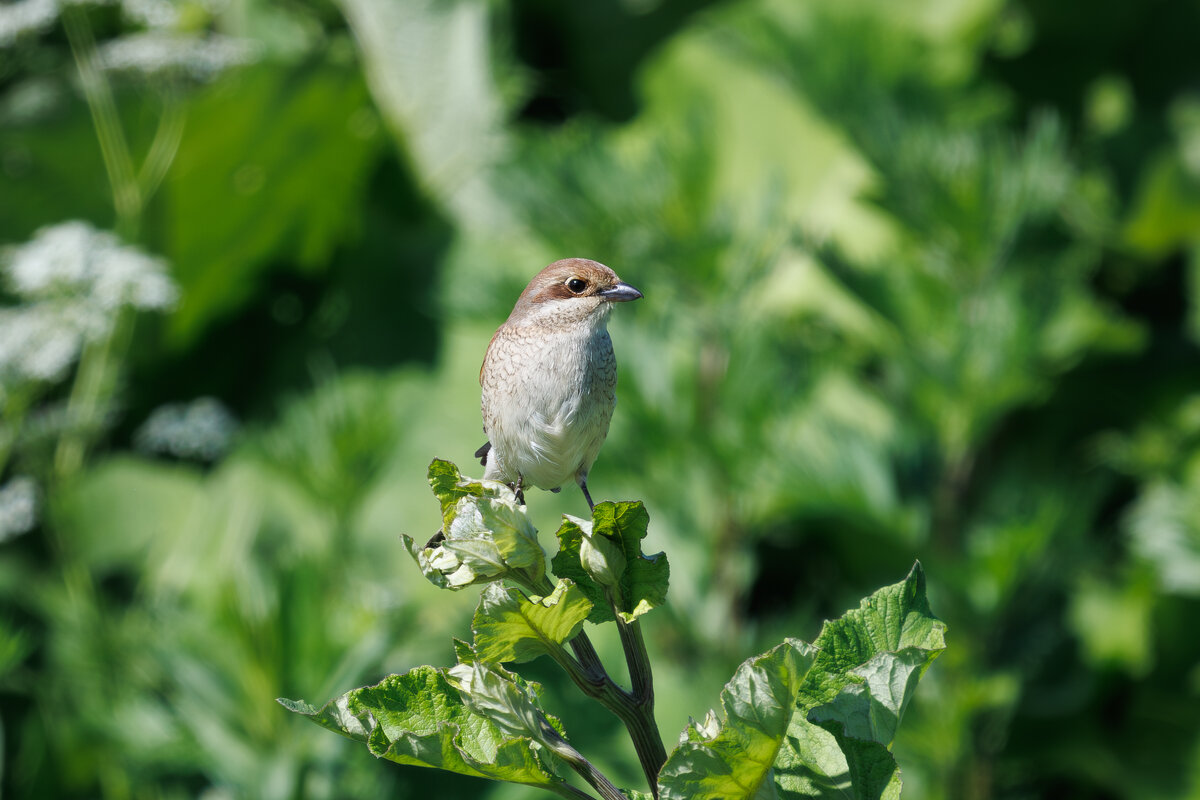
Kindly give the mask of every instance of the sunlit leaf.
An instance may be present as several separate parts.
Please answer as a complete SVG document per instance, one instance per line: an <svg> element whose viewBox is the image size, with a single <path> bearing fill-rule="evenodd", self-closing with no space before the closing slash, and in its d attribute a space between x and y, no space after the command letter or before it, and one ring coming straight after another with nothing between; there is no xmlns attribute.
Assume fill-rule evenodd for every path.
<svg viewBox="0 0 1200 800"><path fill-rule="evenodd" d="M789 640L764 654L743 662L720 695L725 716L717 731L712 719L701 728L689 725L685 739L669 757L659 776L660 796L664 800L767 798L779 797L772 776L793 715L797 713L797 701L802 684L815 656L814 648L797 640Z"/></svg>
<svg viewBox="0 0 1200 800"><path fill-rule="evenodd" d="M926 668L944 647L943 626L929 611L919 563L904 582L879 590L841 618L826 625L814 647L793 639L743 664L721 694L723 721L711 713L703 723L690 723L659 777L662 798L848 798L874 800L899 797L899 771L889 748L905 708Z"/></svg>
<svg viewBox="0 0 1200 800"><path fill-rule="evenodd" d="M562 784L555 757L521 733L513 734L515 713L511 707L505 707L502 726L463 702L463 696L442 671L427 666L417 668L403 675L392 675L377 685L354 690L318 708L302 701L279 700L290 711L305 715L316 724L367 745L372 754L402 764L437 768L459 773L551 789ZM521 697L521 713L536 714L536 705L514 685L512 703ZM476 680L475 692L503 682L498 676L489 681Z"/></svg>
<svg viewBox="0 0 1200 800"><path fill-rule="evenodd" d="M591 608L591 603L571 580L560 579L553 593L545 597L529 597L517 588L507 589L495 583L489 584L484 591L473 621L476 656L483 660L495 662L522 662L531 660L568 641L578 633Z"/></svg>
<svg viewBox="0 0 1200 800"><path fill-rule="evenodd" d="M438 587L453 589L510 577L528 587L539 586L545 574L545 556L524 506L518 504L514 492L502 484L492 481L474 481L462 478L455 465L436 459L430 466L429 481L443 508L443 530L423 545L408 535L401 535L405 545L427 578Z"/></svg>
<svg viewBox="0 0 1200 800"><path fill-rule="evenodd" d="M640 501L615 503L606 501L595 505L592 523L566 516L558 532L559 550L552 562L553 571L558 577L571 579L594 604L588 620L597 623L614 619L605 591L588 573L581 561L582 541L588 537L602 537L619 547L624 556L625 565L618 582L616 597L618 612L627 621L632 621L665 602L670 572L669 564L664 552L648 556L641 551L641 541L647 534L649 515Z"/></svg>
<svg viewBox="0 0 1200 800"><path fill-rule="evenodd" d="M945 625L932 615L926 598L924 572L918 563L904 582L880 589L838 620L827 622L816 642L819 653L803 687L800 705L807 713L794 717L789 740L797 743L788 760L803 762L805 751L823 755L820 779L794 774L780 778L781 786L802 796L823 796L829 785L843 783L847 777L858 799L899 796L899 770L889 748L896 730L921 676L943 649ZM830 733L845 761L834 758L825 741ZM836 770L844 765L845 777Z"/></svg>

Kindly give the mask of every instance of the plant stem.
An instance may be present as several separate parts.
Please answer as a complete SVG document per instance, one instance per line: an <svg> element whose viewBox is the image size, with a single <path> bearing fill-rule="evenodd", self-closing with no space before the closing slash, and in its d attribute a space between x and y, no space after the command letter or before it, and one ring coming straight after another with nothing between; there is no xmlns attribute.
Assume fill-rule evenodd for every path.
<svg viewBox="0 0 1200 800"><path fill-rule="evenodd" d="M126 239L135 239L144 201L135 172L131 155L119 118L110 85L95 64L95 42L84 10L70 5L63 8L62 19L83 91L92 119L108 176L117 218L117 231Z"/></svg>
<svg viewBox="0 0 1200 800"><path fill-rule="evenodd" d="M640 704L653 705L654 697L652 672L643 636L638 621L626 622L618 612L616 622L620 638L625 654L631 680L633 697Z"/></svg>
<svg viewBox="0 0 1200 800"><path fill-rule="evenodd" d="M563 783L550 787L545 787L550 791L569 800L594 800L593 796L567 783Z"/></svg>
<svg viewBox="0 0 1200 800"><path fill-rule="evenodd" d="M629 669L633 691L627 691L614 682L605 669L587 634L581 631L569 642L576 658L572 659L563 651L552 655L568 674L579 689L602 704L625 725L653 796L658 797L657 776L666 760L666 753L654 714L654 702L652 676L648 653L638 622L625 623L614 605L614 611ZM547 577L535 587L543 597L553 589Z"/></svg>
<svg viewBox="0 0 1200 800"><path fill-rule="evenodd" d="M657 775L666 759L666 753L653 714L653 698L639 699L615 683L604 669L587 635L581 631L570 643L577 659L555 658L564 667L575 684L587 695L595 699L621 720L627 730L652 793L657 798Z"/></svg>
<svg viewBox="0 0 1200 800"><path fill-rule="evenodd" d="M639 622L626 623L618 614L617 624L631 679L635 713L627 726L653 795L657 797L657 777L667 757L654 713L654 695L651 665Z"/></svg>
<svg viewBox="0 0 1200 800"><path fill-rule="evenodd" d="M605 775L564 739L558 736L552 738L548 737L546 742L556 754L560 757L599 793L604 800L627 800L621 792Z"/></svg>
<svg viewBox="0 0 1200 800"><path fill-rule="evenodd" d="M59 478L68 478L81 467L91 438L103 423L103 419L113 395L117 368L115 353L123 352L128 340L129 321L118 312L110 330L100 340L90 343L85 348L67 402L66 430L58 442L55 454L55 469Z"/></svg>
<svg viewBox="0 0 1200 800"><path fill-rule="evenodd" d="M163 109L155 135L138 176L137 183L143 202L148 202L158 189L176 155L183 136L185 117L184 109L175 92L168 89L163 94Z"/></svg>

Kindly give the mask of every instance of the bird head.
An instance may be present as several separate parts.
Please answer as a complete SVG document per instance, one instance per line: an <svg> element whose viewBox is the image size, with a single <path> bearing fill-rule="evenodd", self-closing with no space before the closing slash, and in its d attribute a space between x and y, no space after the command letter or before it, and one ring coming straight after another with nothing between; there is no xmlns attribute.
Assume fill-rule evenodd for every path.
<svg viewBox="0 0 1200 800"><path fill-rule="evenodd" d="M532 279L519 298L508 320L509 324L531 322L563 323L605 320L614 303L636 300L643 296L639 290L621 281L612 269L595 261L579 258L568 258L550 264Z"/></svg>

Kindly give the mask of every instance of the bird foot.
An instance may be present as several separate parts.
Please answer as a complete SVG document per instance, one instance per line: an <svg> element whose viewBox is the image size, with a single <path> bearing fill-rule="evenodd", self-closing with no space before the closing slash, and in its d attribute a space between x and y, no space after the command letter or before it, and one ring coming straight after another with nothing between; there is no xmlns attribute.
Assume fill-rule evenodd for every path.
<svg viewBox="0 0 1200 800"><path fill-rule="evenodd" d="M520 476L517 481L506 484L515 493L518 504L524 506L526 503L523 490L523 476Z"/></svg>

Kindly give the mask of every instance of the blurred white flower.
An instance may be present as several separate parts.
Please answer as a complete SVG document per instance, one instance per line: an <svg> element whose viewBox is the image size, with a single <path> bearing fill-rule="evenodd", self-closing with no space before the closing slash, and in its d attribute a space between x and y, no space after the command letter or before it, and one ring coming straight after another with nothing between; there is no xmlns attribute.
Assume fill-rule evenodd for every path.
<svg viewBox="0 0 1200 800"><path fill-rule="evenodd" d="M48 27L57 17L60 8L57 0L21 0L17 2L0 4L0 48L14 43L17 38L26 33L39 31Z"/></svg>
<svg viewBox="0 0 1200 800"><path fill-rule="evenodd" d="M17 476L0 487L0 543L30 531L37 522L37 513L39 501L39 490L34 480L26 476Z"/></svg>
<svg viewBox="0 0 1200 800"><path fill-rule="evenodd" d="M110 246L108 239L84 222L72 221L39 230L33 240L12 250L6 261L5 269L12 289L21 297L32 298L46 295L57 289L74 290L84 281L87 271L87 264L91 249Z"/></svg>
<svg viewBox="0 0 1200 800"><path fill-rule="evenodd" d="M168 0L121 0L121 9L124 15L129 19L140 23L149 28L156 28L160 29L174 27L181 19L182 4Z"/></svg>
<svg viewBox="0 0 1200 800"><path fill-rule="evenodd" d="M70 221L39 230L32 241L12 249L5 260L4 271L11 289L21 298L31 300L68 296L91 297L103 310L114 311L122 304L141 310L167 310L175 304L178 292L167 273L165 261L145 254L137 248L122 244L113 233L98 230L86 222Z"/></svg>
<svg viewBox="0 0 1200 800"><path fill-rule="evenodd" d="M217 35L204 37L176 34L163 31L149 31L121 37L106 43L98 49L97 64L103 69L154 75L166 72L181 72L196 80L208 80L227 68L253 62L258 56L258 49L252 41Z"/></svg>
<svg viewBox="0 0 1200 800"><path fill-rule="evenodd" d="M155 410L135 434L134 441L136 447L145 452L167 454L178 458L212 461L221 456L228 448L237 429L237 422L231 413L215 398L204 397L187 404L167 404Z"/></svg>
<svg viewBox="0 0 1200 800"><path fill-rule="evenodd" d="M1187 596L1200 596L1200 525L1196 524L1200 516L1200 504L1193 486L1158 480L1150 483L1142 492L1131 508L1126 521L1134 553L1156 567L1164 591Z"/></svg>
<svg viewBox="0 0 1200 800"><path fill-rule="evenodd" d="M165 272L165 261L149 257L132 248L120 247L100 251L96 253L91 280L91 296L105 310L114 310L125 304L140 310L166 310L172 308L177 300L178 292L173 282Z"/></svg>
<svg viewBox="0 0 1200 800"><path fill-rule="evenodd" d="M228 0L119 0L122 13L127 19L139 23L147 28L160 30L180 28L188 23L188 15L193 14L198 7L214 15L229 5Z"/></svg>
<svg viewBox="0 0 1200 800"><path fill-rule="evenodd" d="M46 301L30 305L0 309L0 380L14 379L52 382L61 379L79 356L85 343L105 335L111 323L110 318L87 303Z"/></svg>
<svg viewBox="0 0 1200 800"><path fill-rule="evenodd" d="M62 84L54 76L36 75L16 81L0 99L0 126L29 124L43 119L59 107L64 99ZM3 166L10 172L15 165L11 160L13 150L10 149Z"/></svg>
<svg viewBox="0 0 1200 800"><path fill-rule="evenodd" d="M114 234L97 230L86 222L72 221L39 230L31 242L8 249L0 260L0 276L22 304L0 309L0 380L58 381L79 357L85 345L109 334L122 307L159 311L171 308L177 300L178 290L166 271L166 263L120 242Z"/></svg>

